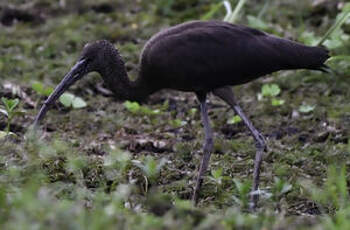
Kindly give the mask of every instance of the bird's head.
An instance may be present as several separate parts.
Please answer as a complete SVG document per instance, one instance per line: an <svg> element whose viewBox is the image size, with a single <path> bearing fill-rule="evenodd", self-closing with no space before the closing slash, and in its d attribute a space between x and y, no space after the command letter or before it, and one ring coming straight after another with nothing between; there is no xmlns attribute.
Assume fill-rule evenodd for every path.
<svg viewBox="0 0 350 230"><path fill-rule="evenodd" d="M104 63L106 60L108 55L114 51L115 52L114 46L109 42L105 40L101 40L86 44L82 52L78 61L64 77L62 80L44 103L34 122L34 126L36 126L44 116L47 111L49 106L55 102L67 89L77 81L90 72L99 71L101 67L101 63Z"/></svg>
<svg viewBox="0 0 350 230"><path fill-rule="evenodd" d="M95 71L99 71L102 65L100 64L107 61L111 54L117 52L113 44L106 40L101 40L90 43L87 43L84 47L82 52L81 53L78 63L82 61L81 69L84 70L85 74L89 72Z"/></svg>

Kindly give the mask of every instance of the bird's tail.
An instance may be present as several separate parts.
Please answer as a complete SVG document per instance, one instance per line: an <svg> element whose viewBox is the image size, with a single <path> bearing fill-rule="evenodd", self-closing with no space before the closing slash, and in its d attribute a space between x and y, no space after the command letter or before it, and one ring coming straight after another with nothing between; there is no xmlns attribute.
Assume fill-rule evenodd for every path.
<svg viewBox="0 0 350 230"><path fill-rule="evenodd" d="M273 43L277 51L278 49L280 59L275 62L280 63L281 69L307 69L324 71L329 68L324 64L330 57L328 50L322 47L317 47L307 46L303 44L296 42L284 39L274 38L275 39Z"/></svg>
<svg viewBox="0 0 350 230"><path fill-rule="evenodd" d="M330 57L329 52L328 50L322 47L306 47L308 48L304 49L303 48L302 57L300 60L303 68L314 70L319 70L325 72L330 72L331 70L325 63Z"/></svg>

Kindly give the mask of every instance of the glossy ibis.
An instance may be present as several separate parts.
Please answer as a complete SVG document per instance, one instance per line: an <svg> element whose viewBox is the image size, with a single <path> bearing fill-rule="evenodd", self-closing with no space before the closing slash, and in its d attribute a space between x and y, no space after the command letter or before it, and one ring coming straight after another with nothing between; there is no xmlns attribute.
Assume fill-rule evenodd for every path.
<svg viewBox="0 0 350 230"><path fill-rule="evenodd" d="M99 73L107 85L113 92L118 99L137 101L143 101L151 94L161 89L171 89L194 92L200 103L200 108L205 134L205 142L197 179L192 199L196 202L200 188L203 175L207 169L213 146L213 134L211 129L207 112L206 99L207 94L211 92L226 102L242 119L255 139L257 149L254 166L252 192L257 191L259 183L259 174L262 158L266 145L263 135L257 130L245 115L235 99L230 86L246 83L259 77L279 70L300 69L322 70L326 67L324 63L329 57L327 50L317 47L310 47L265 33L245 26L231 24L219 21L192 21L168 28L154 35L145 45L140 58L140 66L139 77L134 81L129 80L124 63L117 49L109 42L104 40L86 44L79 59L45 102L35 120L35 126L43 118L49 107L71 85L88 73L94 71ZM253 207L257 202L257 195L251 195Z"/></svg>

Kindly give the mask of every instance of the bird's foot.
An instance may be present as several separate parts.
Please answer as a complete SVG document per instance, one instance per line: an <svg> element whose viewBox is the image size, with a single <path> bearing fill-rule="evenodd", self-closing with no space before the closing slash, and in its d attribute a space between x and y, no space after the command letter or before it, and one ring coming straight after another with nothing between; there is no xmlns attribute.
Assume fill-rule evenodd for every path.
<svg viewBox="0 0 350 230"><path fill-rule="evenodd" d="M255 212L257 208L257 204L259 199L259 192L260 194L259 190L253 190L250 194L249 210L251 212Z"/></svg>
<svg viewBox="0 0 350 230"><path fill-rule="evenodd" d="M261 133L257 132L256 137L256 147L259 152L259 150L262 151L260 150L267 152L268 152L268 147L266 143L266 138Z"/></svg>

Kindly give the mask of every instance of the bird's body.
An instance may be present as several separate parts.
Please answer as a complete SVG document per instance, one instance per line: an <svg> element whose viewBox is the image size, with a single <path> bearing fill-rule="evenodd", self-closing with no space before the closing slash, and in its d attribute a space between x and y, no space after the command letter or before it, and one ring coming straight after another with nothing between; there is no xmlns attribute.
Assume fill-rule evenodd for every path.
<svg viewBox="0 0 350 230"><path fill-rule="evenodd" d="M130 81L122 59L117 49L108 41L99 41L85 45L79 61L64 78L45 102L35 120L35 125L42 119L51 104L71 85L88 73L94 71L99 73L118 99L126 100L143 101L151 94L161 89L172 89L184 91L190 91L196 93L201 105L201 113L206 136L202 159L196 184L193 199L196 201L202 177L208 165L210 156L213 146L213 135L211 130L205 102L207 93L211 92L228 103L242 119L251 132L257 143L257 150L254 169L253 191L258 190L260 164L265 145L264 139L244 114L235 100L230 86L246 83L259 77L279 70L296 69L305 69L320 70L325 67L324 62L329 58L328 53L324 48L307 46L288 40L284 39L247 27L219 21L192 21L168 28L153 36L146 44L140 57L140 68L139 77L134 81ZM256 204L256 194L252 202Z"/></svg>
<svg viewBox="0 0 350 230"><path fill-rule="evenodd" d="M145 78L145 82L149 82L152 87L168 88L185 91L204 91L208 92L216 88L228 85L236 85L245 83L272 72L285 69L319 69L328 56L327 51L318 47L310 47L288 40L279 38L251 28L219 21L194 21L175 26L165 30L153 36L146 44L140 58L141 73L140 77Z"/></svg>

